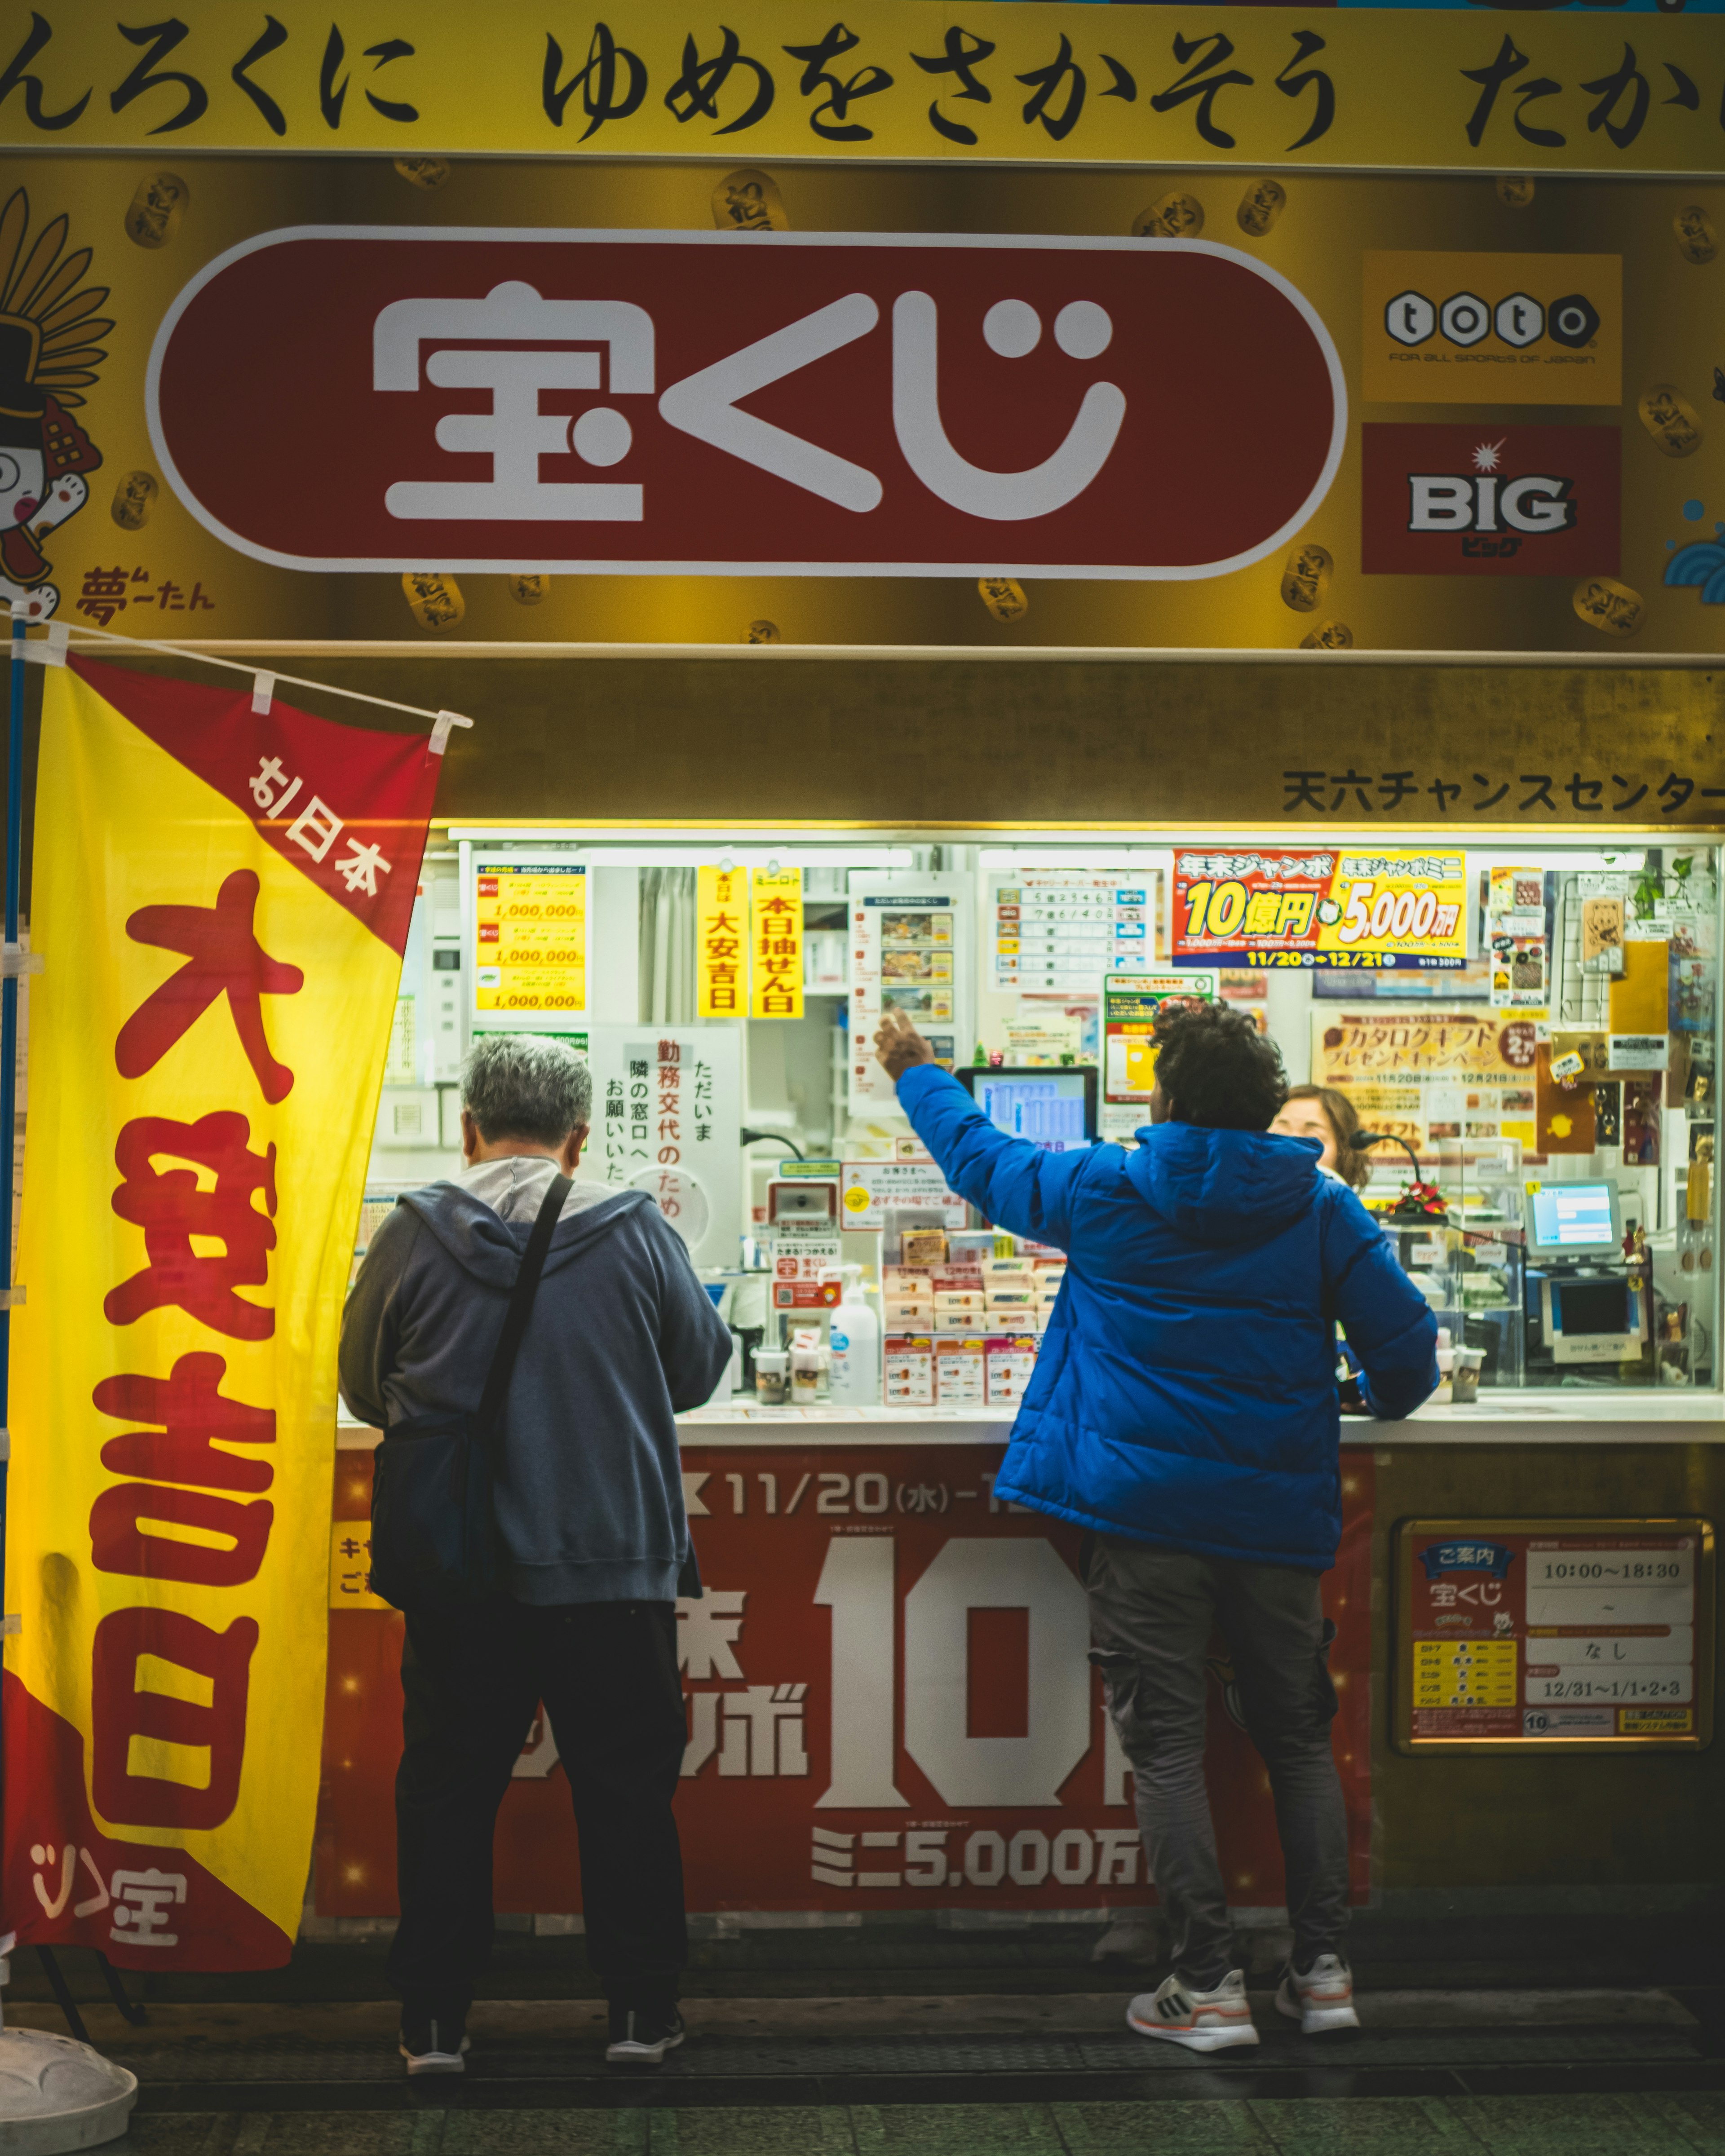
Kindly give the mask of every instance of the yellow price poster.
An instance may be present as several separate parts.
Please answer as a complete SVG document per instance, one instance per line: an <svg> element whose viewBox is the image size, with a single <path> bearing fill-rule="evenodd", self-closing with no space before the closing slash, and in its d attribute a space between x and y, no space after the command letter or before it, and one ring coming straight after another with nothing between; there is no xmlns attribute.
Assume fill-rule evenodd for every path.
<svg viewBox="0 0 1725 2156"><path fill-rule="evenodd" d="M701 865L697 872L697 924L696 932L697 1015L703 1019L741 1017L748 1012L749 877L747 870Z"/></svg>
<svg viewBox="0 0 1725 2156"><path fill-rule="evenodd" d="M1467 963L1466 855L1460 850L1261 849L1245 850L1178 850L1174 858L1172 957L1178 965L1459 970Z"/></svg>
<svg viewBox="0 0 1725 2156"><path fill-rule="evenodd" d="M475 1009L481 1013L584 1013L587 1006L587 872L584 864L505 861L480 862L475 866L474 898Z"/></svg>
<svg viewBox="0 0 1725 2156"><path fill-rule="evenodd" d="M1146 1106L1154 1087L1157 1053L1153 1029L1158 1012L1169 1001L1186 1003L1214 999L1219 992L1218 975L1189 971L1142 974L1119 973L1105 976L1103 1024L1105 1049L1104 1098L1112 1103Z"/></svg>
<svg viewBox="0 0 1725 2156"><path fill-rule="evenodd" d="M756 870L752 877L752 978L749 1014L755 1018L799 1019L803 1014L803 921L801 870Z"/></svg>

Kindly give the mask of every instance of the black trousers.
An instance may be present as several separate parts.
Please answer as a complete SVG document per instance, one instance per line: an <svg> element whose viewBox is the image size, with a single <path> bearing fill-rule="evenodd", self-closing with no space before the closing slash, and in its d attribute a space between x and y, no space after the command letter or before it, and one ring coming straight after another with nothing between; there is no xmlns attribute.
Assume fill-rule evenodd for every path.
<svg viewBox="0 0 1725 2156"><path fill-rule="evenodd" d="M612 2001L642 2010L673 2000L688 1955L680 1850L672 1807L687 1737L671 1602L608 1602L536 1608L500 1599L464 1610L409 1613L403 1661L404 1749L396 1782L400 1924L388 1959L388 1976L404 1999L448 2010L470 2004L475 1979L488 1962L493 1938L492 1867L495 1816L540 1700L546 1703L570 1787L578 1831L587 1956Z"/></svg>

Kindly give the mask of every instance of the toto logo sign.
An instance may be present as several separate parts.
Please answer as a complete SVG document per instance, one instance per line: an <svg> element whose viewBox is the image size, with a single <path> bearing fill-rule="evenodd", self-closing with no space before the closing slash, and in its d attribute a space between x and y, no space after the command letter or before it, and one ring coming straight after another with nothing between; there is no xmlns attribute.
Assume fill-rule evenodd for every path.
<svg viewBox="0 0 1725 2156"><path fill-rule="evenodd" d="M261 561L308 571L472 571L1207 578L1256 562L1283 546L1326 495L1345 439L1345 389L1333 342L1312 306L1285 278L1228 248L1173 240L314 228L267 233L215 259L174 300L154 342L146 388L151 440L171 486L222 542Z"/></svg>

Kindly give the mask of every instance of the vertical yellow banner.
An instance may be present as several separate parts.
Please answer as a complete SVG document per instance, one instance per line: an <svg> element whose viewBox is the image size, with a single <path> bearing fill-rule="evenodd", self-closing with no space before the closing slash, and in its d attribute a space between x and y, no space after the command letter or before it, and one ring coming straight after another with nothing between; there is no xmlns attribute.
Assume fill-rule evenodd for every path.
<svg viewBox="0 0 1725 2156"><path fill-rule="evenodd" d="M696 940L697 1015L701 1018L737 1018L747 1012L748 874L745 870L704 865L698 869Z"/></svg>
<svg viewBox="0 0 1725 2156"><path fill-rule="evenodd" d="M7 1580L23 1629L5 1644L4 1922L29 1943L85 1945L131 1969L253 1969L285 1964L299 1922L318 1794L338 1326L438 760L422 736L369 733L237 694L74 660L45 680L31 938L47 962L33 988L19 1270L29 1301L13 1317Z"/></svg>
<svg viewBox="0 0 1725 2156"><path fill-rule="evenodd" d="M750 1015L759 1018L797 1019L803 1014L803 925L801 870L757 870L753 873L751 935L752 980Z"/></svg>

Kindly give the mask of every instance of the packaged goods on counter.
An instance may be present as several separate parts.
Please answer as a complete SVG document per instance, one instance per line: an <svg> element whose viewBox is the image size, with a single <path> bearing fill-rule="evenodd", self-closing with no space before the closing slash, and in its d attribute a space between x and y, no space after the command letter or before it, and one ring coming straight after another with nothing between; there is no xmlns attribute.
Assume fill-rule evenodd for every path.
<svg viewBox="0 0 1725 2156"><path fill-rule="evenodd" d="M1017 1407L1034 1373L1039 1343L1034 1336L1017 1333L1009 1336L992 1336L984 1342L987 1403L989 1406Z"/></svg>
<svg viewBox="0 0 1725 2156"><path fill-rule="evenodd" d="M986 1342L983 1336L937 1334L933 1340L937 1402L942 1408L970 1406L981 1407L987 1404Z"/></svg>
<svg viewBox="0 0 1725 2156"><path fill-rule="evenodd" d="M930 1334L888 1334L884 1342L884 1396L886 1405L896 1407L932 1407L935 1403L934 1341Z"/></svg>

